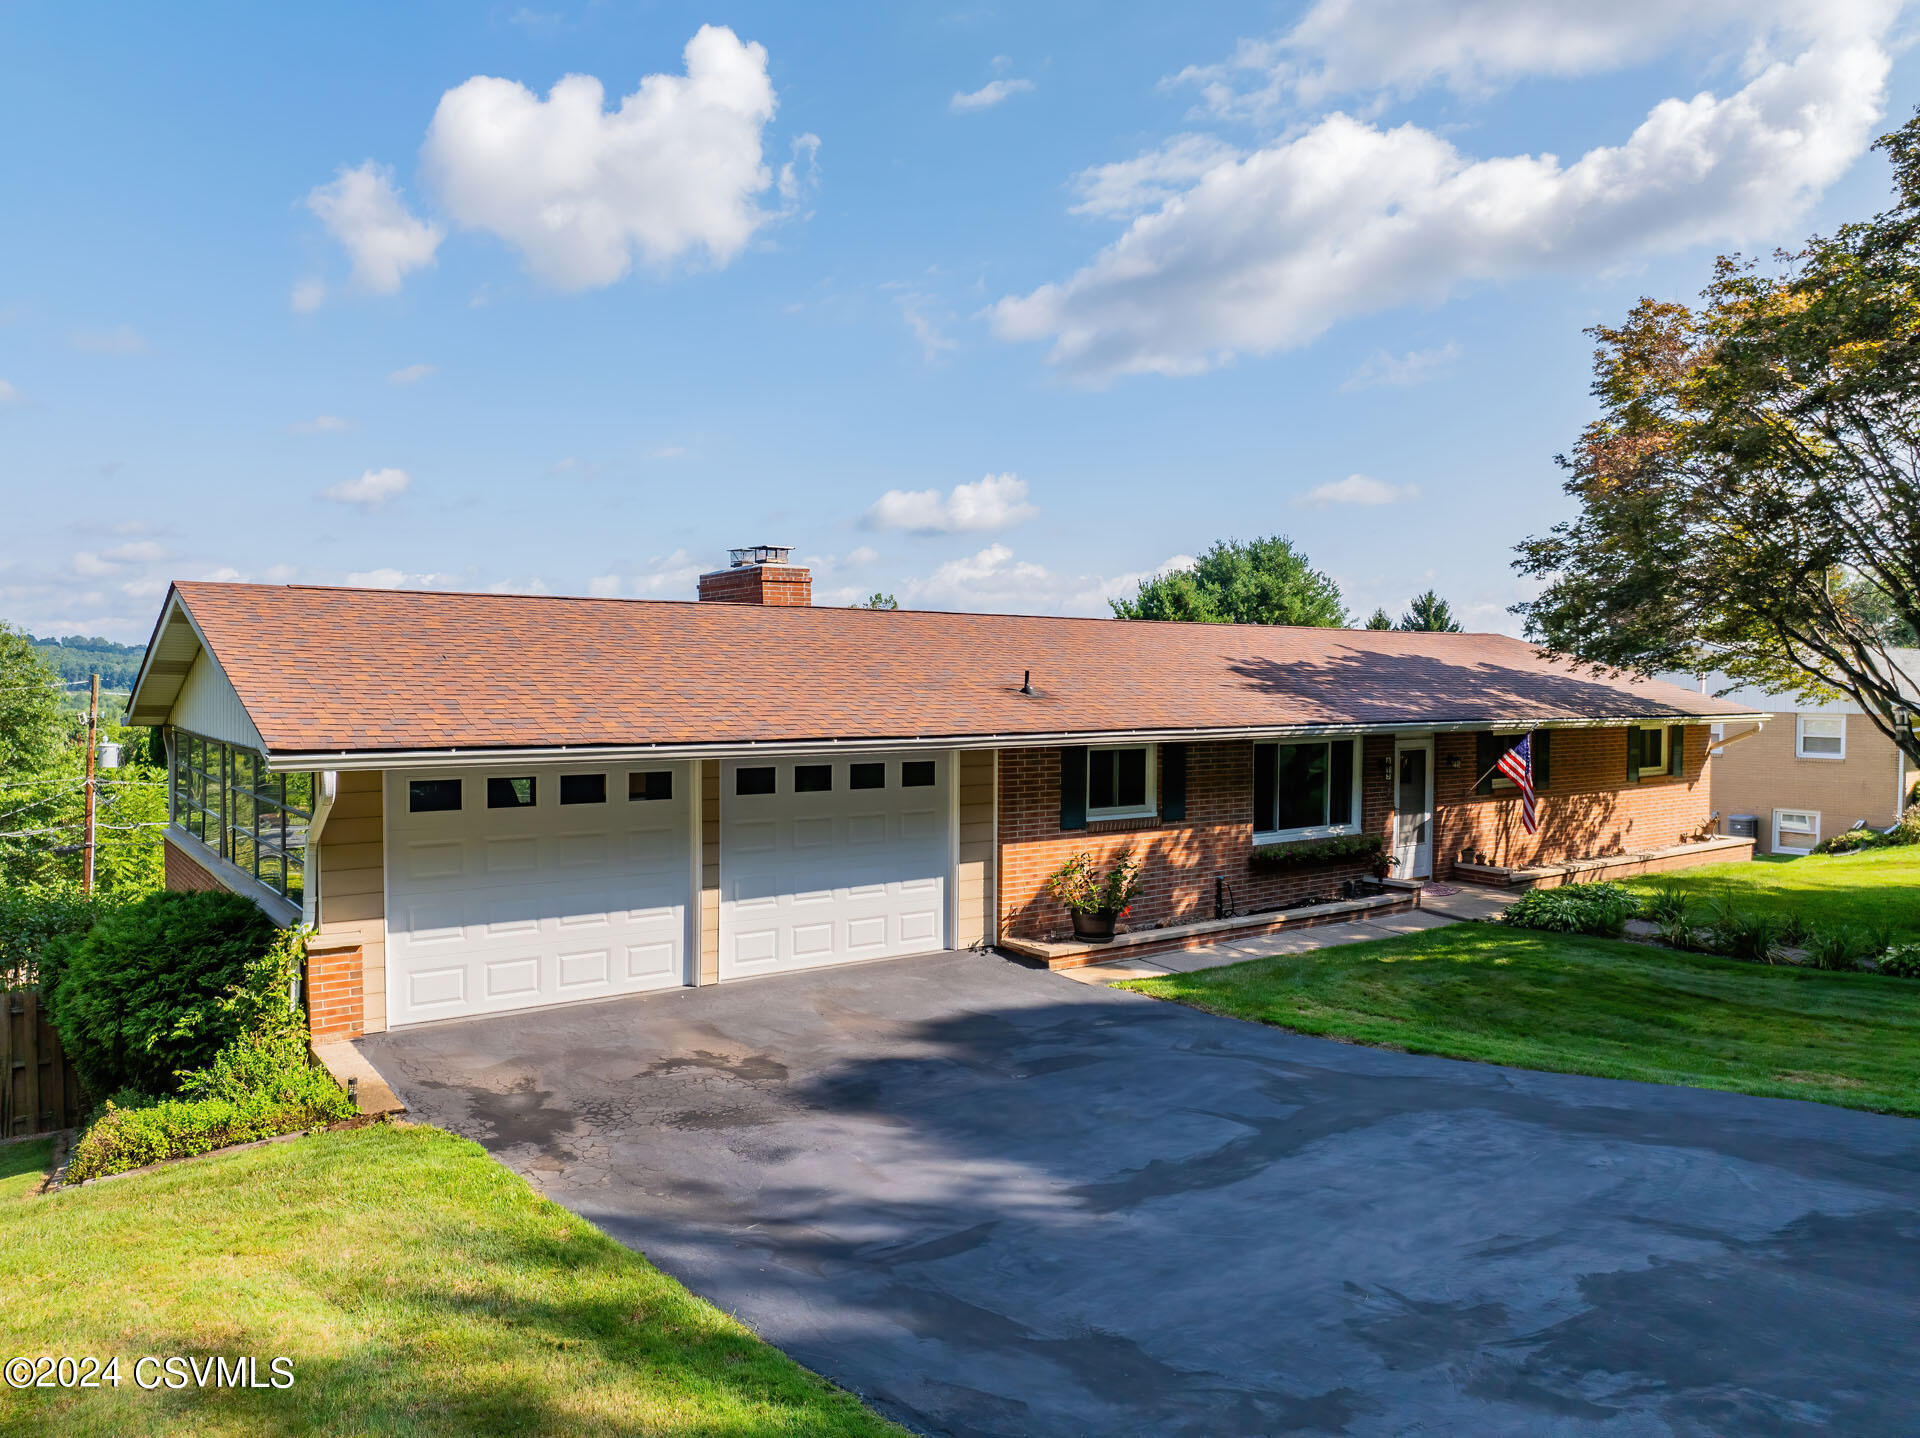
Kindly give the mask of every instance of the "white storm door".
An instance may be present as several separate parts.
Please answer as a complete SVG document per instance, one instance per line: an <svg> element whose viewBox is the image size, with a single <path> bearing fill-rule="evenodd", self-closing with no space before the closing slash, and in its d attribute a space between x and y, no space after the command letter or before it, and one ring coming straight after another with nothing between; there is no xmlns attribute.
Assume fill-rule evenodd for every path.
<svg viewBox="0 0 1920 1438"><path fill-rule="evenodd" d="M1402 879L1431 877L1432 871L1433 790L1432 777L1432 740L1398 741L1395 748L1394 859L1393 876Z"/></svg>
<svg viewBox="0 0 1920 1438"><path fill-rule="evenodd" d="M609 996L685 983L688 903L692 889L690 773L687 766L659 764L645 770L564 766L390 772L385 783L389 1024L393 1025ZM631 772L657 777L630 785Z"/></svg>
<svg viewBox="0 0 1920 1438"><path fill-rule="evenodd" d="M721 901L719 975L721 979L940 950L947 946L947 893L952 864L950 837L951 756L909 753L816 760L727 761L721 772Z"/></svg>

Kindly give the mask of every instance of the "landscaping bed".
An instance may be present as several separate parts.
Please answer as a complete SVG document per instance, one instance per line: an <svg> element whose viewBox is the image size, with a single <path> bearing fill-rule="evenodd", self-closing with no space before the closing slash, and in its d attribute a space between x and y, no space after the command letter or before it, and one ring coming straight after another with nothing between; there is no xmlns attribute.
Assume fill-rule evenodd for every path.
<svg viewBox="0 0 1920 1438"><path fill-rule="evenodd" d="M1920 844L1870 850L1852 854L1785 859L1765 858L1745 863L1721 864L1621 880L1624 886L1645 897L1669 888L1691 894L1705 907L1718 902L1775 915L1782 920L1792 914L1811 927L1850 926L1869 933L1884 925L1906 940L1920 940Z"/></svg>
<svg viewBox="0 0 1920 1438"><path fill-rule="evenodd" d="M1604 938L1467 923L1415 934L1126 983L1121 987L1215 1012L1342 1040L1523 1067L1795 1098L1920 1116L1920 981L1757 964Z"/></svg>
<svg viewBox="0 0 1920 1438"><path fill-rule="evenodd" d="M39 1177L9 1170L45 1162L47 1145L0 1145L0 1352L123 1356L123 1372L139 1354L248 1355L292 1358L292 1388L144 1391L127 1381L117 1389L0 1391L0 1431L44 1433L740 1434L873 1435L901 1433L588 1224L541 1197L472 1144L434 1129L381 1125L290 1140L44 1197L21 1196Z"/></svg>

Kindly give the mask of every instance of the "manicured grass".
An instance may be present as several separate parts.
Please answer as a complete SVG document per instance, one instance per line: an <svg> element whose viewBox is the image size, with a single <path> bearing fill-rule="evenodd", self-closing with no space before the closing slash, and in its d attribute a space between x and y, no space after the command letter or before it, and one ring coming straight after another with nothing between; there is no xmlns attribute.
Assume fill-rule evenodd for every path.
<svg viewBox="0 0 1920 1438"><path fill-rule="evenodd" d="M247 1355L292 1357L296 1382L289 1390L141 1392L129 1379L116 1390L0 1392L0 1433L360 1434L897 1435L901 1433L597 1230L541 1197L474 1145L431 1128L373 1128L322 1134L0 1207L0 1354L121 1355L123 1377L140 1354Z"/></svg>
<svg viewBox="0 0 1920 1438"><path fill-rule="evenodd" d="M52 1161L52 1142L50 1138L0 1144L0 1205L23 1197L38 1187Z"/></svg>
<svg viewBox="0 0 1920 1438"><path fill-rule="evenodd" d="M1813 927L1852 926L1868 933L1885 924L1903 938L1920 939L1920 844L1868 851L1853 855L1815 856L1708 865L1667 873L1637 876L1622 881L1641 895L1663 887L1677 887L1701 899L1701 922L1707 922L1707 905L1723 899L1737 907L1778 914L1797 913Z"/></svg>
<svg viewBox="0 0 1920 1438"><path fill-rule="evenodd" d="M1814 1100L1853 1107L1920 1115L1920 981L1747 964L1630 943L1465 923L1409 935L1124 984L1135 991L1297 1031L1404 1050L1534 1068Z"/></svg>

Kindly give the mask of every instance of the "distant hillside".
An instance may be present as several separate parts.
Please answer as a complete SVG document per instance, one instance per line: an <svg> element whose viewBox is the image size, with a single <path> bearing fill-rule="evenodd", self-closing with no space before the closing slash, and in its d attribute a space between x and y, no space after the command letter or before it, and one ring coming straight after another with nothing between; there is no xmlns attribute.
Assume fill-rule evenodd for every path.
<svg viewBox="0 0 1920 1438"><path fill-rule="evenodd" d="M67 636L63 638L33 638L32 643L56 670L63 681L86 681L94 671L100 673L102 690L125 692L131 688L144 653L144 646L117 644L100 637Z"/></svg>

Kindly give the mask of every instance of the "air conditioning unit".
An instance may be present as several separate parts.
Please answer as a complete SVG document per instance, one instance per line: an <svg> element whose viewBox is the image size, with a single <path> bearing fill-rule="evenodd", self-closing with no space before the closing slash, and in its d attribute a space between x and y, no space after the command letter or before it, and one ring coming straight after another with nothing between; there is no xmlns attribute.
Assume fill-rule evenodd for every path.
<svg viewBox="0 0 1920 1438"><path fill-rule="evenodd" d="M1726 835L1739 838L1757 839L1759 835L1759 816L1747 814L1736 814L1728 817L1724 822L1724 831Z"/></svg>

